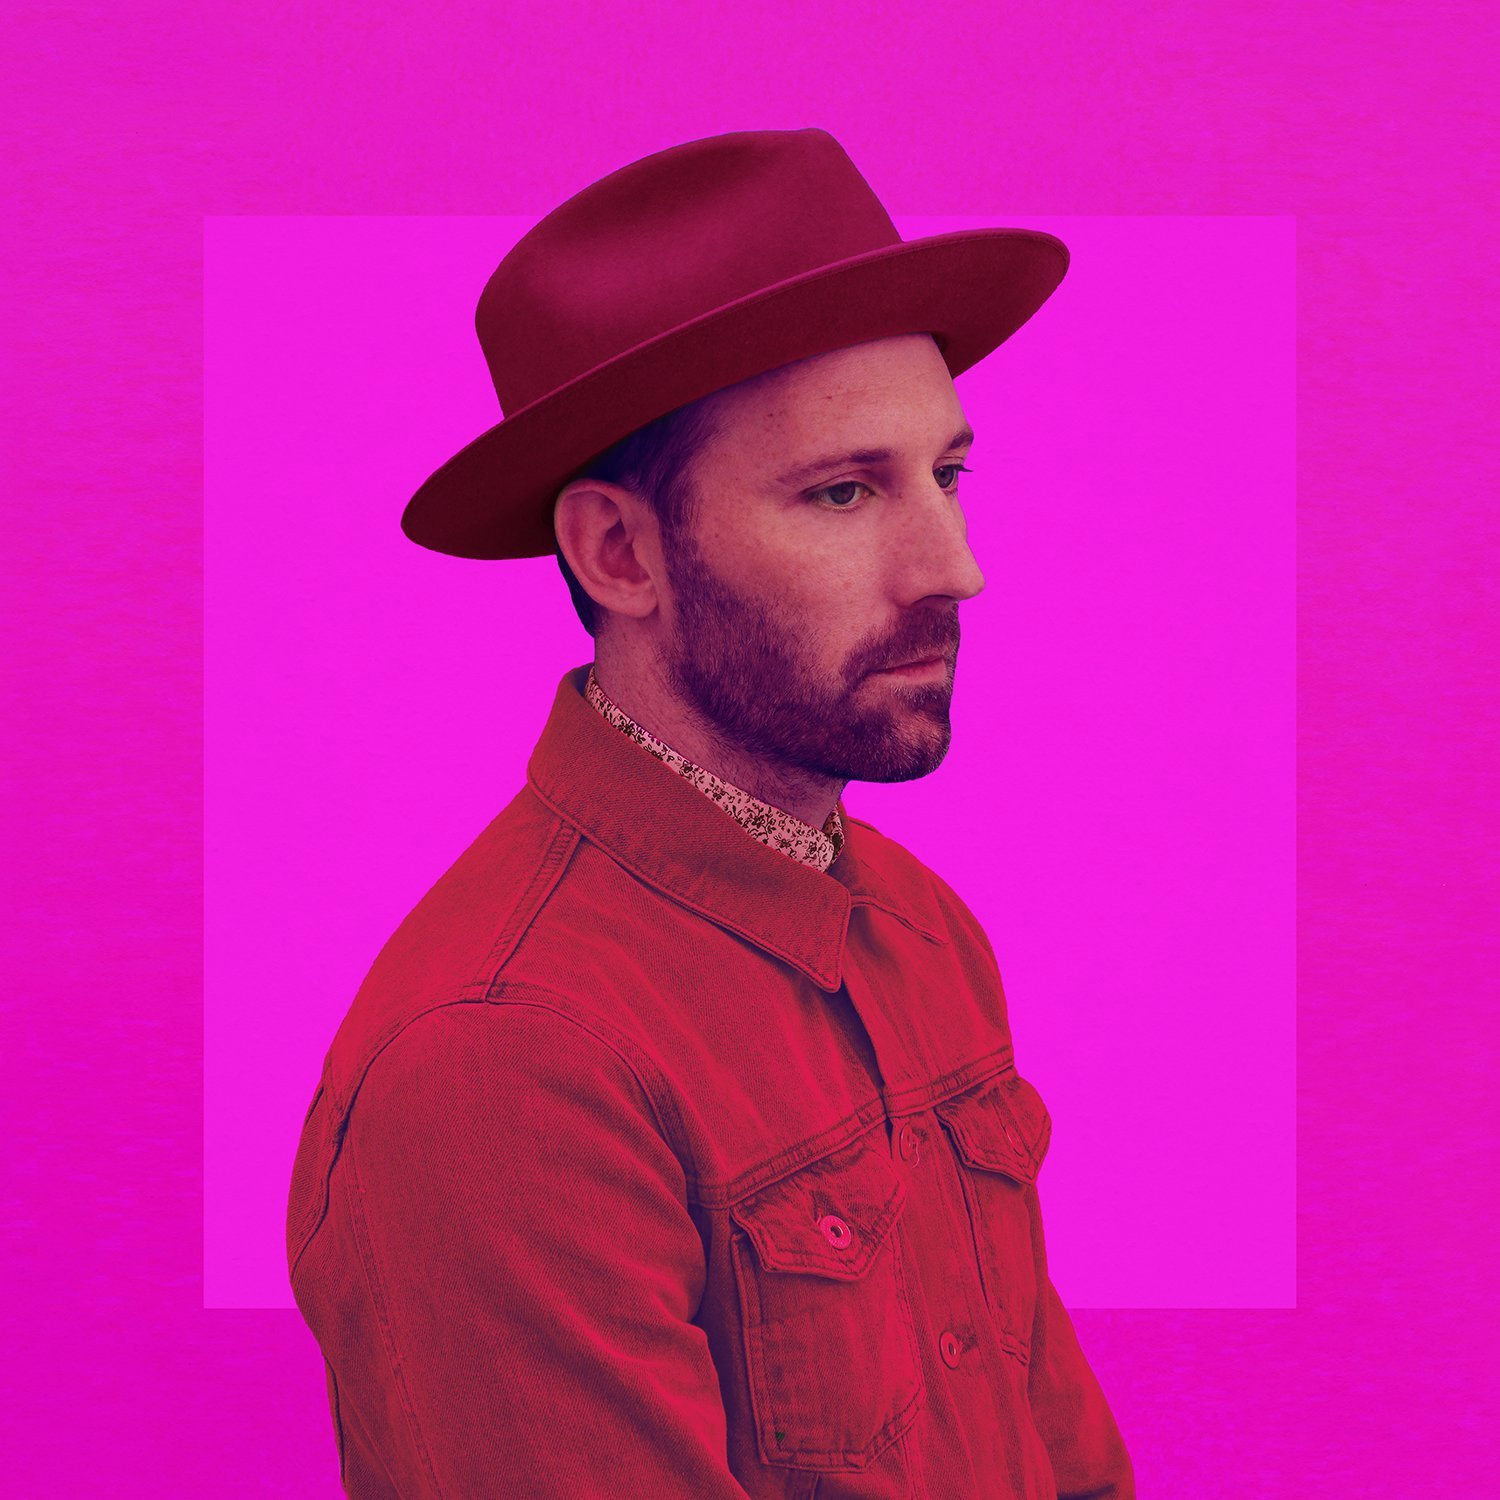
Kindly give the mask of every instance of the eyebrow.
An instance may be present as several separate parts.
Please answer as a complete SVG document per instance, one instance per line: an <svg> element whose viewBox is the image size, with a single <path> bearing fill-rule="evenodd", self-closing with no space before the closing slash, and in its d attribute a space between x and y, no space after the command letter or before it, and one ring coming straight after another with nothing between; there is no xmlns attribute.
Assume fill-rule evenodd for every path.
<svg viewBox="0 0 1500 1500"><path fill-rule="evenodd" d="M870 448L823 456L808 462L778 476L775 482L779 484L794 485L832 469L851 463L870 465L891 462L897 455L893 450L884 448ZM975 434L966 425L956 433L945 447L952 448L972 444Z"/></svg>

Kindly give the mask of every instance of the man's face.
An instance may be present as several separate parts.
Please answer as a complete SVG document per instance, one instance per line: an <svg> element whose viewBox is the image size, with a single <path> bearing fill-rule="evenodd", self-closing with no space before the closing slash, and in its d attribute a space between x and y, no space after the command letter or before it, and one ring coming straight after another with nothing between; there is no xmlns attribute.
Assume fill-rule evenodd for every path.
<svg viewBox="0 0 1500 1500"><path fill-rule="evenodd" d="M890 782L926 776L944 759L951 737L950 704L959 634L957 601L976 595L985 583L966 541L966 525L956 494L967 426L950 377L932 337L922 333L879 340L802 361L719 394L719 431L702 446L691 471L699 506L690 533L667 543L662 666L677 697L703 717L706 728L750 753L835 779ZM917 657L941 657L939 665L904 674L879 670Z"/></svg>

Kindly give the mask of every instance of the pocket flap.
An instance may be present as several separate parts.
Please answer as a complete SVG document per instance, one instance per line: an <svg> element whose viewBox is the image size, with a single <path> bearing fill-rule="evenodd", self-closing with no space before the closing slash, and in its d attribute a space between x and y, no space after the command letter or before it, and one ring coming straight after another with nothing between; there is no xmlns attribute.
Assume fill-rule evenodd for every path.
<svg viewBox="0 0 1500 1500"><path fill-rule="evenodd" d="M935 1112L949 1129L962 1159L971 1167L998 1172L1020 1182L1033 1183L1050 1142L1051 1120L1037 1089L1012 1069L994 1076L979 1085L934 1105Z"/></svg>
<svg viewBox="0 0 1500 1500"><path fill-rule="evenodd" d="M865 1275L904 1208L907 1187L871 1133L730 1206L730 1215L747 1233L763 1266L769 1270L810 1274L851 1281Z"/></svg>

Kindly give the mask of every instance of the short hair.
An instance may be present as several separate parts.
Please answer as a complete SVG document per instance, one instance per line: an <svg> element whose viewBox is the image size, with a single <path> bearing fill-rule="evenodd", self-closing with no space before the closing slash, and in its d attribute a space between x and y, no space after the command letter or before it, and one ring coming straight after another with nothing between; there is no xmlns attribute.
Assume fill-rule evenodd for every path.
<svg viewBox="0 0 1500 1500"><path fill-rule="evenodd" d="M581 478L594 478L618 484L639 495L654 511L667 546L691 526L697 499L691 472L692 462L709 437L717 430L711 395L679 407L628 435L574 472L565 483ZM602 623L600 606L582 587L558 545L554 552L580 622L591 637L597 637Z"/></svg>

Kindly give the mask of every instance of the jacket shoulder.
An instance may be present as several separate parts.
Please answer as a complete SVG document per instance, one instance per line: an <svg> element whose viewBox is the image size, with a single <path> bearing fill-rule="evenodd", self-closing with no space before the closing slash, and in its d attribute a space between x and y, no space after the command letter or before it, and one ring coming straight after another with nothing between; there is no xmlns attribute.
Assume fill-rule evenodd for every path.
<svg viewBox="0 0 1500 1500"><path fill-rule="evenodd" d="M425 893L381 947L338 1028L325 1061L323 1081L340 1113L345 1110L373 1058L414 1019L437 1007L488 998L493 981L560 880L579 841L579 832L542 804L526 786L494 818Z"/></svg>
<svg viewBox="0 0 1500 1500"><path fill-rule="evenodd" d="M979 920L951 885L909 850L865 820L846 815L844 821L860 828L858 856L878 885L891 894L892 898L930 922L939 935L952 942L970 945L981 949L991 964L995 964L995 953Z"/></svg>

